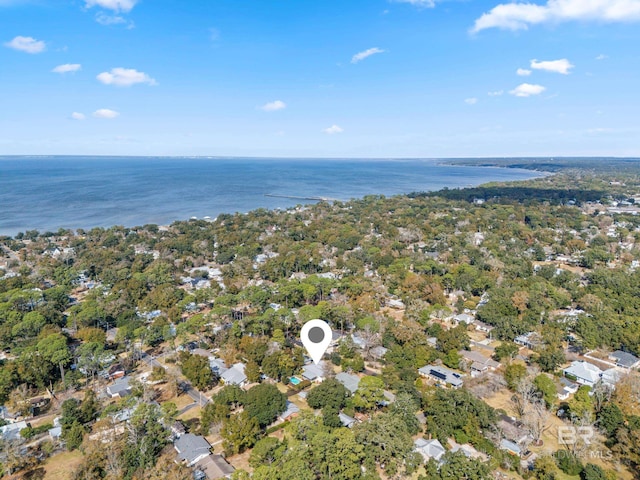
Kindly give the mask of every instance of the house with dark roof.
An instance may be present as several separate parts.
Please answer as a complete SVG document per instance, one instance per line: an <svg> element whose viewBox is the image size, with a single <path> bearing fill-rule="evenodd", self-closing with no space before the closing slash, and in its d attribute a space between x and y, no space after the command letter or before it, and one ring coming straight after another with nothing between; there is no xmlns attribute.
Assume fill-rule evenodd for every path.
<svg viewBox="0 0 640 480"><path fill-rule="evenodd" d="M203 459L209 455L211 446L204 437L188 433L176 439L174 443L174 447L178 454L180 461L185 463L190 467L196 464L199 460Z"/></svg>
<svg viewBox="0 0 640 480"><path fill-rule="evenodd" d="M435 365L428 365L417 370L421 376L429 378L440 384L448 385L454 388L458 388L463 385L462 375L446 367Z"/></svg>
<svg viewBox="0 0 640 480"><path fill-rule="evenodd" d="M615 362L616 366L629 369L634 369L640 367L640 358L639 358L632 354L621 350L617 350L609 355L609 359Z"/></svg>

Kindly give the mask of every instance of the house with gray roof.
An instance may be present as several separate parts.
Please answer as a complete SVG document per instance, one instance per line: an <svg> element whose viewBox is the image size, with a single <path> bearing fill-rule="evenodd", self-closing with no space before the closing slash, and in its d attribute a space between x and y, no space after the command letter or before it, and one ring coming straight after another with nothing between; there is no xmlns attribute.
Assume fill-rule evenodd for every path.
<svg viewBox="0 0 640 480"><path fill-rule="evenodd" d="M20 433L21 429L27 428L28 424L24 421L20 421L15 423L10 423L1 427L0 428L0 438L6 441L17 440L21 438Z"/></svg>
<svg viewBox="0 0 640 480"><path fill-rule="evenodd" d="M426 462L433 458L435 461L439 462L446 452L445 448L442 445L437 439L427 440L423 438L420 438L414 441L414 451L421 454Z"/></svg>
<svg viewBox="0 0 640 480"><path fill-rule="evenodd" d="M230 478L235 469L221 455L215 454L211 454L197 461L194 465L194 476L195 480L216 480L226 478Z"/></svg>
<svg viewBox="0 0 640 480"><path fill-rule="evenodd" d="M286 403L286 407L285 411L281 414L280 413L279 418L283 421L285 421L289 419L298 414L300 410L298 406L293 403L294 402L287 401Z"/></svg>
<svg viewBox="0 0 640 480"><path fill-rule="evenodd" d="M388 351L388 349L382 346L377 346L373 348L372 348L369 353L370 353L371 357L377 360L382 360L385 355Z"/></svg>
<svg viewBox="0 0 640 480"><path fill-rule="evenodd" d="M528 333L515 337L514 342L515 343L530 349L534 349L542 343L542 339L540 335L536 332L528 332Z"/></svg>
<svg viewBox="0 0 640 480"><path fill-rule="evenodd" d="M517 456L521 456L522 450L520 446L514 442L506 439L502 439L500 442L500 448L503 450L507 451L507 452Z"/></svg>
<svg viewBox="0 0 640 480"><path fill-rule="evenodd" d="M127 396L131 393L128 376L125 376L118 379L111 385L107 387L106 392L109 397L114 398L116 397L121 398Z"/></svg>
<svg viewBox="0 0 640 480"><path fill-rule="evenodd" d="M463 357L471 372L472 377L475 377L486 372L495 370L500 367L501 364L477 351L462 350L457 353Z"/></svg>
<svg viewBox="0 0 640 480"><path fill-rule="evenodd" d="M307 380L321 382L324 378L324 362L322 361L317 365L313 363L305 365L303 368L302 376Z"/></svg>
<svg viewBox="0 0 640 480"><path fill-rule="evenodd" d="M222 381L226 384L232 385L236 385L241 387L245 385L247 380L247 377L245 373L245 365L242 363L237 363L222 373L221 376Z"/></svg>
<svg viewBox="0 0 640 480"><path fill-rule="evenodd" d="M581 384L593 387L597 383L601 376L602 370L595 365L585 361L573 361L569 367L563 370L565 376Z"/></svg>
<svg viewBox="0 0 640 480"><path fill-rule="evenodd" d="M625 372L619 368L613 367L602 372L601 381L610 388L615 389L616 384L622 379L625 374Z"/></svg>
<svg viewBox="0 0 640 480"><path fill-rule="evenodd" d="M60 438L62 433L62 427L60 426L56 426L48 430L49 435L52 440L56 440Z"/></svg>
<svg viewBox="0 0 640 480"><path fill-rule="evenodd" d="M639 358L632 354L621 350L617 350L609 355L609 359L615 362L616 365L623 368L632 369L640 367L640 358Z"/></svg>
<svg viewBox="0 0 640 480"><path fill-rule="evenodd" d="M475 319L475 317L466 313L462 313L453 317L453 318L457 324L462 323L469 325L473 323Z"/></svg>
<svg viewBox="0 0 640 480"><path fill-rule="evenodd" d="M209 357L209 363L211 370L219 376L228 369L228 368L225 362L221 359L213 357Z"/></svg>
<svg viewBox="0 0 640 480"><path fill-rule="evenodd" d="M356 423L356 419L345 414L341 412L338 415L338 416L343 426L347 428L352 428L355 423Z"/></svg>
<svg viewBox="0 0 640 480"><path fill-rule="evenodd" d="M180 461L185 462L188 466L192 466L209 455L211 446L204 437L188 433L176 439L174 443L174 447L178 454Z"/></svg>
<svg viewBox="0 0 640 480"><path fill-rule="evenodd" d="M435 365L428 365L421 368L418 371L420 375L432 379L438 383L450 386L454 388L458 388L463 385L462 375L446 367Z"/></svg>
<svg viewBox="0 0 640 480"><path fill-rule="evenodd" d="M351 394L355 393L358 387L360 380L358 376L346 373L347 372L342 372L337 374L335 378L340 383L348 390L352 393Z"/></svg>

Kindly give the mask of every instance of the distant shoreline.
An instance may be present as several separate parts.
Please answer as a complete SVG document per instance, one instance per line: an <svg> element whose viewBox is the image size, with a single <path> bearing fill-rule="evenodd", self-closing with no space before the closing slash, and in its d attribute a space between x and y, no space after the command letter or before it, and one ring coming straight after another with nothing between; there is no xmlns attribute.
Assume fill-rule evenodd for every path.
<svg viewBox="0 0 640 480"><path fill-rule="evenodd" d="M89 162L85 156L9 157L0 157L0 201L4 207L0 214L0 235L13 235L30 230L48 232L66 229L107 228L118 225L129 227L148 224L164 225L187 218L215 218L221 214L245 213L261 208L269 210L284 209L315 201L334 200L345 201L370 195L390 196L455 188L465 188L492 182L503 182L536 178L547 174L525 169L507 169L497 165L466 165L458 161L443 163L441 159L403 159L389 160L345 159L296 161L291 159L254 160L245 158L187 159L172 161L177 157L95 157Z"/></svg>

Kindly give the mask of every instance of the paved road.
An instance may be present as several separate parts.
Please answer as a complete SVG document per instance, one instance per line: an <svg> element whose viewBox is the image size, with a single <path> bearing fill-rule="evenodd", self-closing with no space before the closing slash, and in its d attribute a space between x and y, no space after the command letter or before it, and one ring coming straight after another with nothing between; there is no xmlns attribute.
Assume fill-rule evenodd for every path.
<svg viewBox="0 0 640 480"><path fill-rule="evenodd" d="M186 381L181 382L184 387L184 392L192 398L197 405L201 405L203 406L210 403L210 399L196 389L192 386ZM141 358L144 362L154 367L158 367L166 369L159 361L143 352ZM194 405L192 404L189 408Z"/></svg>

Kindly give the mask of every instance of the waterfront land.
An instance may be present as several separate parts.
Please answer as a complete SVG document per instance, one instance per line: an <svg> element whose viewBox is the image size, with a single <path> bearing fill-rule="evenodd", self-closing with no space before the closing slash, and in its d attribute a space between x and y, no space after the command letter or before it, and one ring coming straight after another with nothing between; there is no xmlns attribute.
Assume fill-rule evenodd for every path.
<svg viewBox="0 0 640 480"><path fill-rule="evenodd" d="M191 479L196 471L204 478L265 479L472 479L507 478L572 479L637 478L640 461L640 217L640 166L631 160L578 163L568 160L523 161L505 165L556 172L534 180L389 197L374 195L347 202L325 202L278 211L259 209L246 214L220 215L214 221L192 220L170 224L22 233L0 239L0 340L0 403L4 404L0 460L6 478L89 479ZM303 353L298 337L301 324L318 317L331 324L335 338L320 367L315 367Z"/></svg>

